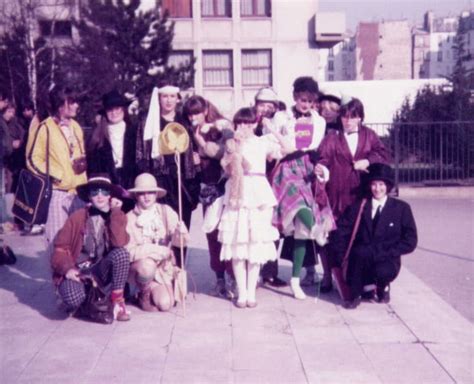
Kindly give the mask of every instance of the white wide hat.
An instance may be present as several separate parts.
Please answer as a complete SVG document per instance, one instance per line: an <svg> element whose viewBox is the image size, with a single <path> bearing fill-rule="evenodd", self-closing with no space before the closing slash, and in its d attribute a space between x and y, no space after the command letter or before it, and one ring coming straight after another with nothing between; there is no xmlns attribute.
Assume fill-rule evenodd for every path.
<svg viewBox="0 0 474 384"><path fill-rule="evenodd" d="M278 99L277 95L273 89L269 87L264 87L259 90L255 96L255 100L256 102L260 101L265 102L270 102L277 103Z"/></svg>
<svg viewBox="0 0 474 384"><path fill-rule="evenodd" d="M156 178L152 174L148 173L143 173L139 175L135 178L134 188L127 190L131 193L150 192L157 192L157 198L160 198L166 195L167 191L157 185Z"/></svg>

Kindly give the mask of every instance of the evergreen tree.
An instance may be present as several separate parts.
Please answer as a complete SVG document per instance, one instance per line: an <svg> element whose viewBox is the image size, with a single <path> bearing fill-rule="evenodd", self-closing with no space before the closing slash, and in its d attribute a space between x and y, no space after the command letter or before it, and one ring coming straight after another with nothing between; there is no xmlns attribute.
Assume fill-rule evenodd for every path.
<svg viewBox="0 0 474 384"><path fill-rule="evenodd" d="M168 66L168 60L172 47L174 24L169 22L166 12L160 12L160 7L146 12L139 11L140 0L115 0L89 0L81 12L81 19L76 22L80 43L66 50L62 57L59 76L63 79L74 81L84 97L81 101L81 109L87 124L92 122L99 103L101 95L115 88L122 92L132 95L139 100L139 111L143 113L147 106L146 99L151 93L153 87L169 82L186 89L192 84L194 62L177 68Z"/></svg>

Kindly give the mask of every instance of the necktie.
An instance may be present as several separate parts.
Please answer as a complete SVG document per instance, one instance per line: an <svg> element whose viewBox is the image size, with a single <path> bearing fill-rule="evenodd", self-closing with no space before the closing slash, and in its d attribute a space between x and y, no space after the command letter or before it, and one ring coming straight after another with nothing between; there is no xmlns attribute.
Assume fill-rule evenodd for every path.
<svg viewBox="0 0 474 384"><path fill-rule="evenodd" d="M380 217L381 208L380 204L377 208L376 212L372 220L372 229L374 233L376 228L376 227Z"/></svg>

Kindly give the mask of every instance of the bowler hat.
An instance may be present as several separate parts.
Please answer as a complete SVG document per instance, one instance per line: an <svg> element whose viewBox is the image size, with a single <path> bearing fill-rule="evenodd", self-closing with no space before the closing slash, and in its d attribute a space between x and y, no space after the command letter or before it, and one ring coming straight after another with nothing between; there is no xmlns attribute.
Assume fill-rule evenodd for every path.
<svg viewBox="0 0 474 384"><path fill-rule="evenodd" d="M152 174L148 173L142 173L135 178L134 187L127 191L131 193L150 192L156 192L158 198L165 196L167 192L166 190L158 186L156 179Z"/></svg>
<svg viewBox="0 0 474 384"><path fill-rule="evenodd" d="M102 107L101 112L103 113L110 109L117 107L128 107L128 105L132 102L126 98L122 95L116 90L113 90L103 95L102 100Z"/></svg>
<svg viewBox="0 0 474 384"><path fill-rule="evenodd" d="M387 185L387 189L390 191L394 184L394 173L393 169L389 165L381 163L374 163L369 165L368 169L368 174L366 177L367 186L369 187L371 182L377 180L384 181Z"/></svg>
<svg viewBox="0 0 474 384"><path fill-rule="evenodd" d="M89 202L89 192L94 189L104 189L110 191L112 197L118 198L122 200L127 198L125 190L121 187L117 185L112 184L110 177L107 173L100 173L96 174L91 174L89 178L87 183L77 186L76 189L78 196L84 201Z"/></svg>

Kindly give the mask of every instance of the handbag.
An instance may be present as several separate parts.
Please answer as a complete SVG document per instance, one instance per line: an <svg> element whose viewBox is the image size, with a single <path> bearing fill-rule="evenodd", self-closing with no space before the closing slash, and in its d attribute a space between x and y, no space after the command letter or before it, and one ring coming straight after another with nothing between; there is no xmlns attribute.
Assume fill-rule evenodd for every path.
<svg viewBox="0 0 474 384"><path fill-rule="evenodd" d="M111 324L114 320L111 303L108 295L91 275L80 276L85 286L86 298L79 308L79 315L94 322L105 324Z"/></svg>
<svg viewBox="0 0 474 384"><path fill-rule="evenodd" d="M332 275L335 281L336 288L339 293L342 300L348 301L353 299L351 290L347 283L346 284L348 266L349 264L349 255L359 227L363 210L368 199L363 199L352 231L350 241L345 253L340 267L334 267L331 269Z"/></svg>
<svg viewBox="0 0 474 384"><path fill-rule="evenodd" d="M29 225L46 223L48 216L49 206L52 195L52 182L49 173L49 131L46 126L47 133L46 148L46 174L36 174L27 169L22 169L20 173L12 210L12 214L17 218ZM33 165L31 158L36 141L41 127L36 130L34 141L27 157Z"/></svg>

